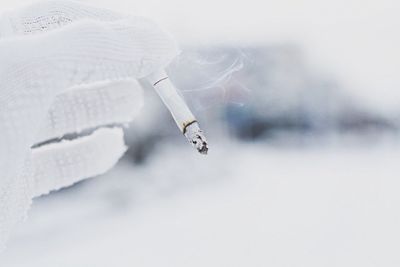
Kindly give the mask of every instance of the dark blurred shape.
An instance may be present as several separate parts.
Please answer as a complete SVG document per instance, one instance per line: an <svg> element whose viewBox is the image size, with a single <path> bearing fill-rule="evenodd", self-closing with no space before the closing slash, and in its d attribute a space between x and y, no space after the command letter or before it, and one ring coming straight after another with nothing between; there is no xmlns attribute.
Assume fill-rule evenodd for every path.
<svg viewBox="0 0 400 267"><path fill-rule="evenodd" d="M203 48L199 47L186 47L181 54L168 70L170 76L194 111L206 133L217 142L219 137L228 135L243 140L273 139L282 134L293 134L299 137L309 135L316 137L331 133L344 134L398 134L399 125L398 121L384 116L366 108L360 101L341 88L341 84L332 77L328 77L309 66L303 52L296 45L282 44L281 45L259 46L241 48L220 46ZM147 84L143 84L147 95L143 115L134 122L128 135L128 142L131 147L128 153L136 162L142 163L158 142L168 139L179 144L183 142L170 115L151 88ZM285 136L281 141L285 142Z"/></svg>
<svg viewBox="0 0 400 267"><path fill-rule="evenodd" d="M197 107L200 113L205 110L209 120L210 116L219 123L228 123L228 129L239 138L248 139L268 138L270 132L285 131L303 134L308 132L321 133L332 131L344 131L362 133L370 130L397 133L398 125L395 121L367 109L354 98L341 88L339 83L331 77L327 77L308 66L307 61L302 52L297 46L284 44L280 45L240 48L220 47L212 48L190 48L186 49L182 59L177 61L174 66L175 79L191 104Z"/></svg>

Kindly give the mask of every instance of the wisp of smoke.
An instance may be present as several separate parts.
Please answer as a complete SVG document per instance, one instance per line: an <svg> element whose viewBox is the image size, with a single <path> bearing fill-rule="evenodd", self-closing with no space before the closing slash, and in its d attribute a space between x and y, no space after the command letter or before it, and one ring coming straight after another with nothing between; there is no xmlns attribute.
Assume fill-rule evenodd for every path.
<svg viewBox="0 0 400 267"><path fill-rule="evenodd" d="M173 62L169 68L169 74L188 101L192 105L195 110L203 110L229 104L243 106L245 103L250 91L247 87L239 82L238 76L248 62L248 58L242 50L237 48L222 47L204 49L200 48L188 48Z"/></svg>

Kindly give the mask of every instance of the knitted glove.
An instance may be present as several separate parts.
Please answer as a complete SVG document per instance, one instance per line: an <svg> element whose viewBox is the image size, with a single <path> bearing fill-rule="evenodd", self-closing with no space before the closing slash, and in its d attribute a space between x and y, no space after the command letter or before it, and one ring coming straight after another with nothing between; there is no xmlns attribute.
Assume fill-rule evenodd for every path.
<svg viewBox="0 0 400 267"><path fill-rule="evenodd" d="M3 14L0 18L0 203L0 247L3 245L13 227L25 217L33 197L70 185L84 178L100 174L112 167L125 151L122 129L118 127L110 128L98 128L99 126L121 124L129 121L137 114L142 103L142 91L136 80L166 66L179 52L173 39L156 25L147 19L123 15L71 1L49 1ZM59 138L68 134L75 134L83 131L89 132L83 137L67 141L54 142ZM87 130L97 128L94 132Z"/></svg>

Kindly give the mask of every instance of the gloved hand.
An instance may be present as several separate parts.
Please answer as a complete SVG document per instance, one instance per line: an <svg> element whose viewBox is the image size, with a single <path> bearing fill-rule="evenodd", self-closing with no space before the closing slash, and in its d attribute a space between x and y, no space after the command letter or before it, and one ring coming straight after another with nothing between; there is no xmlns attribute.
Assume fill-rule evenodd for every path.
<svg viewBox="0 0 400 267"><path fill-rule="evenodd" d="M11 229L24 218L33 197L73 184L79 180L102 173L112 167L125 151L122 128L118 127L108 128L97 128L101 126L128 123L138 112L142 103L142 91L136 80L165 67L179 52L173 39L156 25L147 19L122 15L70 1L52 1L39 3L29 7L3 14L0 18L0 222L0 247L3 245ZM58 140L67 134L70 136L85 131L86 136L66 141Z"/></svg>

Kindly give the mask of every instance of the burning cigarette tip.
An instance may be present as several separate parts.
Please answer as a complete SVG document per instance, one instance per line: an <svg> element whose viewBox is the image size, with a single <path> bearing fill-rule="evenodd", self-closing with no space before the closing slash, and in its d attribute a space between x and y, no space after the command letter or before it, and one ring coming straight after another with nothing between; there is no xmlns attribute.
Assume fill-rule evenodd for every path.
<svg viewBox="0 0 400 267"><path fill-rule="evenodd" d="M204 134L202 130L201 130L197 121L193 121L184 128L184 134L189 142L196 148L198 152L204 155L208 155L208 144Z"/></svg>

